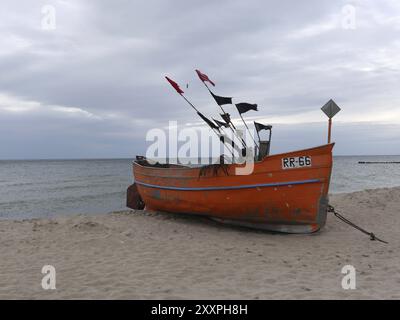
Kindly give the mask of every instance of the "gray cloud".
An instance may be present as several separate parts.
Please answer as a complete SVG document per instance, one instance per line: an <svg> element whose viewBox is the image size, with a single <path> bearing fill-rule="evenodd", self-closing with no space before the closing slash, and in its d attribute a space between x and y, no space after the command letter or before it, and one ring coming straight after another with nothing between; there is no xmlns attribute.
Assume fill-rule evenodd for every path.
<svg viewBox="0 0 400 320"><path fill-rule="evenodd" d="M318 109L330 98L334 98L344 110L336 117L336 152L348 154L399 153L400 110L398 106L400 97L398 89L400 41L396 38L400 28L400 5L395 0L375 1L294 1L155 1L29 1L3 1L0 5L0 121L2 136L1 158L92 157L108 157L131 156L144 150L146 130L167 125L169 119L183 123L197 121L195 115L165 82L164 75L169 75L181 84L187 94L206 114L217 116L218 110L192 70L199 68L217 82L216 93L259 104L260 111L251 115L274 123L275 150L282 151L324 141L326 120ZM56 10L56 30L41 30L42 6L52 4ZM342 28L343 6L351 4L356 10L356 29ZM10 111L10 103L18 104L19 100L23 106L29 101L40 104L40 108L24 111ZM81 109L73 115L65 111L69 108ZM67 109L55 111L54 106ZM300 124L320 121L314 125ZM84 111L95 116L90 119Z"/></svg>

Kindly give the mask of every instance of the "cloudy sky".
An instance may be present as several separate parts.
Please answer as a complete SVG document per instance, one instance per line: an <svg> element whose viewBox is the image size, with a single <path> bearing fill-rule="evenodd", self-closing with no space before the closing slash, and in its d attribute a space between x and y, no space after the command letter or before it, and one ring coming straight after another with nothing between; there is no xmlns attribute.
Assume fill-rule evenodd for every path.
<svg viewBox="0 0 400 320"><path fill-rule="evenodd" d="M0 159L41 158L56 158L131 157L146 150L145 136L149 129L168 126L168 120L176 120L180 126L199 124L196 116L166 82L163 76L168 75L180 84L189 98L208 116L218 116L218 110L194 72L197 67L217 83L215 90L218 95L233 96L234 100L258 103L260 111L246 114L252 119L274 125L272 152L277 152L323 144L326 140L327 119L319 108L332 97L343 110L334 118L333 138L336 142L335 154L400 154L400 2L396 0L370 0L336 1L325 0L287 1L220 0L216 1L151 0L143 1L121 0L114 1L96 0L2 0L0 6ZM234 112L232 105L227 107L228 111Z"/></svg>

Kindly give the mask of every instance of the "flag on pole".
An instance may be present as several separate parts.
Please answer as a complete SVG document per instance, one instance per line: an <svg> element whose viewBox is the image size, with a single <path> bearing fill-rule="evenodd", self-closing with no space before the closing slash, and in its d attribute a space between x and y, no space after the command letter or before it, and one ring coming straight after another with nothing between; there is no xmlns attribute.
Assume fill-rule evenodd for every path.
<svg viewBox="0 0 400 320"><path fill-rule="evenodd" d="M197 70L195 70L197 74L201 81L205 82L209 82L212 86L215 86L215 83L209 79L209 77L205 74L204 74L199 70L195 69Z"/></svg>
<svg viewBox="0 0 400 320"><path fill-rule="evenodd" d="M200 117L213 129L215 129L219 131L219 127L218 127L210 120L201 113L199 112L197 112Z"/></svg>
<svg viewBox="0 0 400 320"><path fill-rule="evenodd" d="M258 111L257 106L257 104L243 103L240 103L236 104L237 109L240 114L247 112L250 110Z"/></svg>
<svg viewBox="0 0 400 320"><path fill-rule="evenodd" d="M217 96L210 91L211 95L212 95L216 102L219 106L227 104L232 104L232 98L230 97L225 97Z"/></svg>
<svg viewBox="0 0 400 320"><path fill-rule="evenodd" d="M258 132L262 130L268 130L272 129L272 125L263 125L265 124L258 123L254 121L254 125L257 132Z"/></svg>
<svg viewBox="0 0 400 320"><path fill-rule="evenodd" d="M229 126L230 125L225 122L220 121L213 118L213 120L217 125L219 128L223 127L228 128Z"/></svg>
<svg viewBox="0 0 400 320"><path fill-rule="evenodd" d="M223 113L225 114L220 114L221 118L225 121L225 123L229 125L231 122L230 114L228 113Z"/></svg>
<svg viewBox="0 0 400 320"><path fill-rule="evenodd" d="M178 92L181 96L184 92L175 81L172 80L166 76L165 77L166 79L177 92Z"/></svg>

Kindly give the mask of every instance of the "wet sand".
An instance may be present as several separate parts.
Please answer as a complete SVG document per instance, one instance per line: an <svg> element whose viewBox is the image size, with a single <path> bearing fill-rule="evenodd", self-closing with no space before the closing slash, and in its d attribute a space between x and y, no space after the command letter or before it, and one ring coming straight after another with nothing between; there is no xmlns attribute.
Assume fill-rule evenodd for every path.
<svg viewBox="0 0 400 320"><path fill-rule="evenodd" d="M105 215L60 217L53 219L37 219L20 221L0 220L0 299L374 299L400 299L400 187L365 191L331 196L331 203L349 219L387 241L388 245L369 240L367 236L350 227L329 214L326 227L321 231L311 235L284 235L224 226L204 218L137 211L119 212ZM42 277L41 269L45 265L53 265L56 270L56 290L44 290L41 285ZM356 270L356 290L344 290L341 285L343 275L341 271L344 265L353 265Z"/></svg>

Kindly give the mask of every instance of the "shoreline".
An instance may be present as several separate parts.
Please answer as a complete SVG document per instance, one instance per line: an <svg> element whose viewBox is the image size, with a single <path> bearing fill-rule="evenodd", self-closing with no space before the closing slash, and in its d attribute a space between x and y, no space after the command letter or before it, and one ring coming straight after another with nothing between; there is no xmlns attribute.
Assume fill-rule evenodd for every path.
<svg viewBox="0 0 400 320"><path fill-rule="evenodd" d="M277 234L237 227L226 226L202 217L128 210L106 214L88 215L68 215L51 218L37 218L18 220L0 220L0 262L0 299L400 299L400 281L396 276L400 271L400 235L398 231L400 227L400 187L363 190L350 193L330 194L331 204L347 218L386 241L388 245L375 241L328 214L327 224L321 231L310 235L295 235ZM41 286L42 275L41 270L44 265L53 265L56 270L56 290L44 290ZM341 285L343 276L342 267L350 264L356 268L356 290L344 290Z"/></svg>
<svg viewBox="0 0 400 320"><path fill-rule="evenodd" d="M122 212L133 211L126 207L126 209L114 210L110 211L98 212L85 212L58 213L51 216L37 216L29 217L25 217L17 218L9 216L4 217L0 216L0 221L24 221L39 220L43 219L48 220L61 218L66 217L89 216L89 217L117 213ZM393 186L375 188L371 188L359 190L347 191L333 192L329 193L329 199L338 196L347 194L351 194L361 192L378 192L381 190L395 189L400 188L400 185Z"/></svg>

